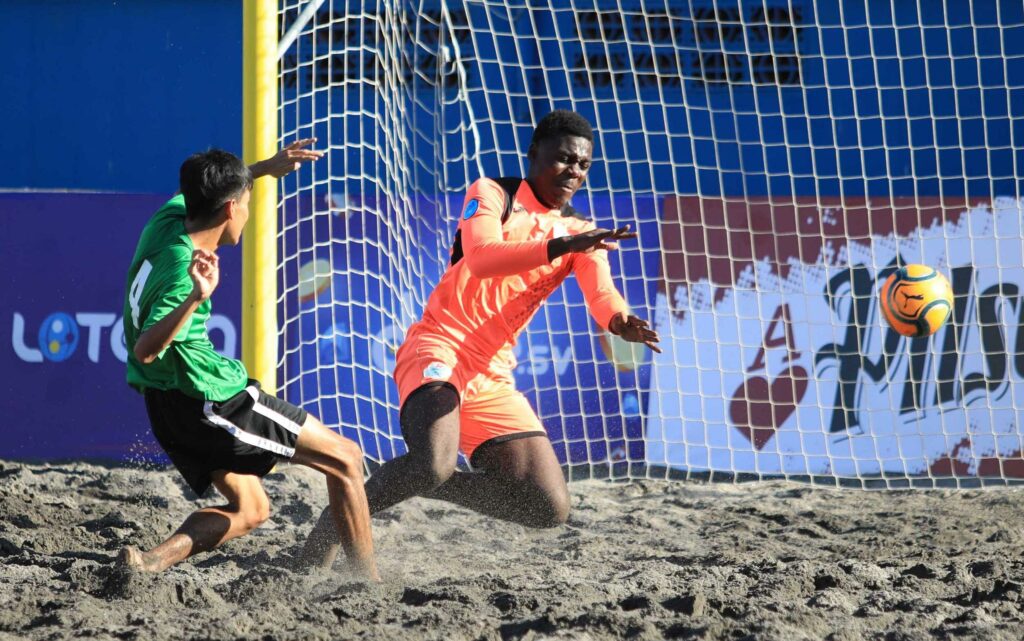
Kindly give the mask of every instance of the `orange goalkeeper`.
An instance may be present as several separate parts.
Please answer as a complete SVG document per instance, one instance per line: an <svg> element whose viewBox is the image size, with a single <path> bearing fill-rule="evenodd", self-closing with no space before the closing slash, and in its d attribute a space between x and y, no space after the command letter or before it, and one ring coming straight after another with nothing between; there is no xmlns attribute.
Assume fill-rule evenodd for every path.
<svg viewBox="0 0 1024 641"><path fill-rule="evenodd" d="M567 204L586 179L592 163L593 133L588 120L573 111L554 111L543 118L535 129L528 153L528 178L479 179L467 191L448 269L428 300L422 319L411 326L396 356L395 378L401 402L400 423L408 453L384 464L365 484L371 514L417 495L449 501L488 515L532 527L552 527L565 523L569 512L568 489L558 460L542 424L524 396L515 389L513 345L542 303L571 274L575 274L593 318L600 326L627 341L644 344L657 352L659 337L644 320L632 315L612 281L607 252L616 249L618 241L637 237L628 226L613 230L597 228ZM337 538L326 510L308 539L301 558L309 565L330 566L338 551ZM459 449L471 460L472 472L455 471Z"/></svg>

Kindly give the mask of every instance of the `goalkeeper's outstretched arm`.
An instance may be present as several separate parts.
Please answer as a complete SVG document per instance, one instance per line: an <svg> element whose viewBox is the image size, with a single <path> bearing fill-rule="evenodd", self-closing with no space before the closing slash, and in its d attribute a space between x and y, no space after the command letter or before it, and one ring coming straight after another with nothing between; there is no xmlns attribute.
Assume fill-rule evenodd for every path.
<svg viewBox="0 0 1024 641"><path fill-rule="evenodd" d="M650 328L647 321L628 313L628 306L614 284L606 251L596 250L577 255L574 271L592 317L603 328L629 342L642 343L660 354L661 350L657 345L660 339L657 333Z"/></svg>

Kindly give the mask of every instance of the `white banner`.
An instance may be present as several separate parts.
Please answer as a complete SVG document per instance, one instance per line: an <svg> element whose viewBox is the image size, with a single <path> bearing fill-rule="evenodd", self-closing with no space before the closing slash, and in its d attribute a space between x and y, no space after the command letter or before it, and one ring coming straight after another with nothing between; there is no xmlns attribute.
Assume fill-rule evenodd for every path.
<svg viewBox="0 0 1024 641"><path fill-rule="evenodd" d="M663 338L664 352L654 360L645 437L648 463L687 469L861 477L892 473L902 475L1024 477L1021 430L1024 423L1024 238L1021 226L1024 202L1004 198L980 205L864 200L854 205L803 201L746 203L704 198L678 198L665 203L663 280L655 323ZM920 263L936 267L950 279L956 296L952 320L930 338L907 339L888 328L878 311L877 290L898 264Z"/></svg>

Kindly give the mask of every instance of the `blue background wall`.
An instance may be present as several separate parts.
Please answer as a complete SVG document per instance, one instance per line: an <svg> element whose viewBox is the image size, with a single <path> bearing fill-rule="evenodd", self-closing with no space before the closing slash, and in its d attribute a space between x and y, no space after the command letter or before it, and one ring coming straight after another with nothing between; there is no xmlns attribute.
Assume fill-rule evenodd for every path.
<svg viewBox="0 0 1024 641"><path fill-rule="evenodd" d="M747 194L770 193L880 194L892 189L898 194L1005 194L1017 189L1014 167L1024 166L1024 6L1019 2L944 2L918 16L917 2L847 3L841 15L833 3L732 1L716 3L747 26L725 38L709 2L670 2L676 70L687 79L678 87L643 86L612 72L606 85L599 73L584 81L605 106L593 111L607 129L620 125L611 97L621 102L663 100L670 106L645 109L652 131L672 122L672 140L641 144L638 135L605 141L606 174L663 192ZM5 64L2 82L5 154L0 155L0 187L167 192L182 157L212 144L239 151L241 135L241 9L239 1L5 0L0 6L0 48ZM603 60L614 71L636 14L626 12L621 36L599 24L618 6L638 9L642 3L595 1L593 11L556 11L546 21L513 2L508 30L543 37L541 46L512 48L499 38L503 58L525 65L581 65L577 54ZM777 58L798 48L805 56L798 69L805 87L745 86L739 83L699 81L709 60L737 62L749 79L755 59L769 50L749 26L762 7L780 7L800 14L797 42L773 40ZM500 76L563 101L590 89L547 73L510 74L491 63L469 81L493 88ZM552 104L513 96L507 117L524 124ZM625 157L667 161L669 147L674 152L675 174L662 167L649 176ZM494 60L493 47L470 48L469 28L456 29L466 56ZM558 49L558 34L578 33L588 44ZM496 24L475 10L462 14L473 29ZM493 132L493 137L528 136L528 125ZM487 114L482 92L470 92L480 114ZM595 172L593 189L608 183ZM484 147L496 145L486 128ZM651 14L663 4L647 1ZM608 45L593 40L607 32ZM638 120L639 108L623 114ZM564 10L569 1L552 3Z"/></svg>
<svg viewBox="0 0 1024 641"><path fill-rule="evenodd" d="M0 58L5 62L0 78L3 151L0 155L0 188L46 188L171 193L176 190L177 170L183 158L198 149L215 146L241 152L241 2L226 0L156 0L134 1L88 0L5 0L0 3Z"/></svg>

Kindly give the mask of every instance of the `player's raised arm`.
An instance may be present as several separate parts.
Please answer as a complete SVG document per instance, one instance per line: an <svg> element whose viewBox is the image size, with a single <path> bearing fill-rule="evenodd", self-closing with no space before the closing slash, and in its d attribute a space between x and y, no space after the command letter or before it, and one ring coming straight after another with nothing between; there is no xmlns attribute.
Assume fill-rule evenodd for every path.
<svg viewBox="0 0 1024 641"><path fill-rule="evenodd" d="M501 212L504 206L502 193L496 197L491 194L489 185L473 192L475 196L467 198L461 228L463 249L470 273L479 278L502 277L521 273L550 263L559 257L571 253L583 253L598 250L613 250L617 248L617 240L636 238L636 233L630 232L628 225L615 230L597 229L580 234L565 236L548 240L526 241L505 241L502 234Z"/></svg>
<svg viewBox="0 0 1024 641"><path fill-rule="evenodd" d="M271 176L275 178L281 178L299 169L303 164L316 161L324 156L324 151L307 148L318 140L314 137L304 139L300 139L288 145L269 158L255 163L249 167L255 179L265 176Z"/></svg>
<svg viewBox="0 0 1024 641"><path fill-rule="evenodd" d="M319 150L305 148L316 142L318 138L313 137L297 140L278 151L274 156L252 164L248 167L254 180L266 176L271 176L275 178L281 178L299 169L303 164L316 161L322 158L326 152ZM175 192L175 196L181 193L180 190Z"/></svg>

